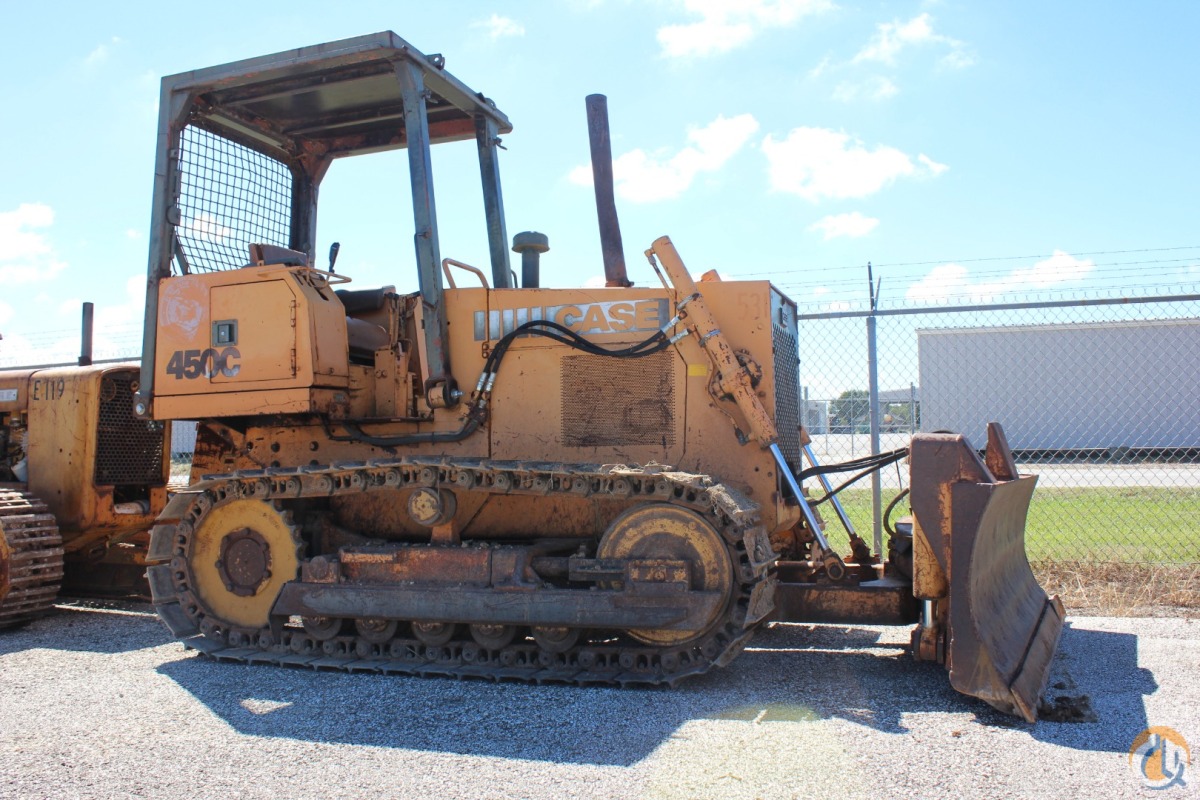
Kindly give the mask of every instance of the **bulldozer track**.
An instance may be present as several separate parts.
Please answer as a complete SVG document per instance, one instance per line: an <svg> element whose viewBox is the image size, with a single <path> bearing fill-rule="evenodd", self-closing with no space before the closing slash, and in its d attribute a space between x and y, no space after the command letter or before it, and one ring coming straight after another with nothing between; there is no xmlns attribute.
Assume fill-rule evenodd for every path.
<svg viewBox="0 0 1200 800"><path fill-rule="evenodd" d="M272 664L347 671L582 684L670 684L729 662L746 646L756 623L769 614L774 580L770 567L773 555L755 503L707 477L663 469L429 458L404 458L315 467L254 470L209 477L172 499L153 532L149 560L157 563L148 571L157 612L174 634L187 646L220 661ZM696 511L721 534L735 572L730 599L718 620L698 640L675 646L646 646L617 632L595 632L563 652L550 652L524 637L492 650L467 639L434 646L421 642L402 626L398 635L382 643L357 635L339 635L321 642L298 627L247 629L226 625L211 617L193 590L187 561L199 523L212 508L225 499L252 498L272 503L287 516L289 500L418 487L443 486L462 492L543 496L561 494L616 500L669 503Z"/></svg>
<svg viewBox="0 0 1200 800"><path fill-rule="evenodd" d="M32 494L16 490L0 489L0 531L6 540L10 551L9 591L0 604L0 628L25 623L45 613L53 604L62 582L64 571L62 539L55 519L44 503Z"/></svg>

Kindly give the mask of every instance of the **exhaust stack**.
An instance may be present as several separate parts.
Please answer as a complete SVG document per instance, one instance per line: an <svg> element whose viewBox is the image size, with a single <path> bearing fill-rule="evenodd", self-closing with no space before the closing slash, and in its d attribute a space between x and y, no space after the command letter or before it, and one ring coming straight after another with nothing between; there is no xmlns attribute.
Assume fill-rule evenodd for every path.
<svg viewBox="0 0 1200 800"><path fill-rule="evenodd" d="M628 280L618 219L615 205L611 147L606 96L601 94L591 94L586 99L589 139L600 235L606 282L607 287L629 287L633 284Z"/></svg>
<svg viewBox="0 0 1200 800"><path fill-rule="evenodd" d="M82 309L81 350L78 360L78 366L90 366L93 362L93 340L94 318L94 304L90 302L83 302Z"/></svg>

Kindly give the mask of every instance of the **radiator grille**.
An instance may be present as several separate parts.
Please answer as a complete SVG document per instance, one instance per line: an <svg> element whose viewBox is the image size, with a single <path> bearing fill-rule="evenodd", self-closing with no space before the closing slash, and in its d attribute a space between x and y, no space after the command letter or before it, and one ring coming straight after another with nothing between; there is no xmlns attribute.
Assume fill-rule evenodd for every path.
<svg viewBox="0 0 1200 800"><path fill-rule="evenodd" d="M136 376L135 371L109 373L102 378L97 435L95 474L95 485L132 486L163 485L164 431L162 423L139 420L133 416L132 384Z"/></svg>
<svg viewBox="0 0 1200 800"><path fill-rule="evenodd" d="M773 328L773 341L775 376L775 423L778 431L780 448L787 461L795 467L800 465L799 399L798 343L795 336L783 326L776 324Z"/></svg>
<svg viewBox="0 0 1200 800"><path fill-rule="evenodd" d="M561 390L562 436L564 444L571 447L592 447L634 445L657 445L668 449L675 444L675 372L670 351L639 358L627 359L588 355L563 357Z"/></svg>

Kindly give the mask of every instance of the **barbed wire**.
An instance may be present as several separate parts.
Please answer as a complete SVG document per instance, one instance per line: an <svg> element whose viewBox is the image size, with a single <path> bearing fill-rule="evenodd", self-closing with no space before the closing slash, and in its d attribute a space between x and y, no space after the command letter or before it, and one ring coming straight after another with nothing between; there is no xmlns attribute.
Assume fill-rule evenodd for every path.
<svg viewBox="0 0 1200 800"><path fill-rule="evenodd" d="M1200 245L1194 246L1162 248L1146 248L1133 250L1058 252L1054 253L1020 256L998 256L961 259L950 258L908 262L870 262L875 271L886 270L881 276L886 276L888 270L902 267L955 265L1036 260L1041 261L1048 260L1065 253L1069 257L1165 252L1192 250L1196 252L1187 256L1173 258L1103 261L1091 264L1093 268L1130 267L1171 264L1182 266L1200 266ZM739 272L739 277L769 277L781 275L804 275L818 273L825 278L818 283L825 285L862 282L865 278L866 262L834 266L822 266L802 265L794 268ZM978 276L1002 276L1013 272L1009 267L998 267L993 269L976 270L971 273ZM850 272L858 273L853 277L841 278L831 281L826 277L831 274L844 274Z"/></svg>

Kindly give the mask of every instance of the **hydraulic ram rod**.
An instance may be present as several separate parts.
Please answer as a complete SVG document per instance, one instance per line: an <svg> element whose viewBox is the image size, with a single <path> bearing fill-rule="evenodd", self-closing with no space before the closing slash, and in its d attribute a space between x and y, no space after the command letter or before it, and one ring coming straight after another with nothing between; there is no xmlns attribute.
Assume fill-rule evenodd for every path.
<svg viewBox="0 0 1200 800"><path fill-rule="evenodd" d="M852 535L856 535L854 528L837 495L832 493L833 487L826 474L820 473L818 478L827 495L829 496L838 517L846 531ZM820 466L810 445L805 444L802 449L811 464L814 468Z"/></svg>
<svg viewBox="0 0 1200 800"><path fill-rule="evenodd" d="M660 262L670 281L681 297L676 306L679 314L715 365L718 391L732 397L750 429L751 436L772 453L780 472L787 482L803 513L807 524L821 549L827 572L831 578L838 579L845 573L844 565L831 548L812 509L805 498L796 478L778 446L778 433L773 421L754 391L748 369L737 360L736 354L717 324L669 237L657 238L645 254L656 271Z"/></svg>

